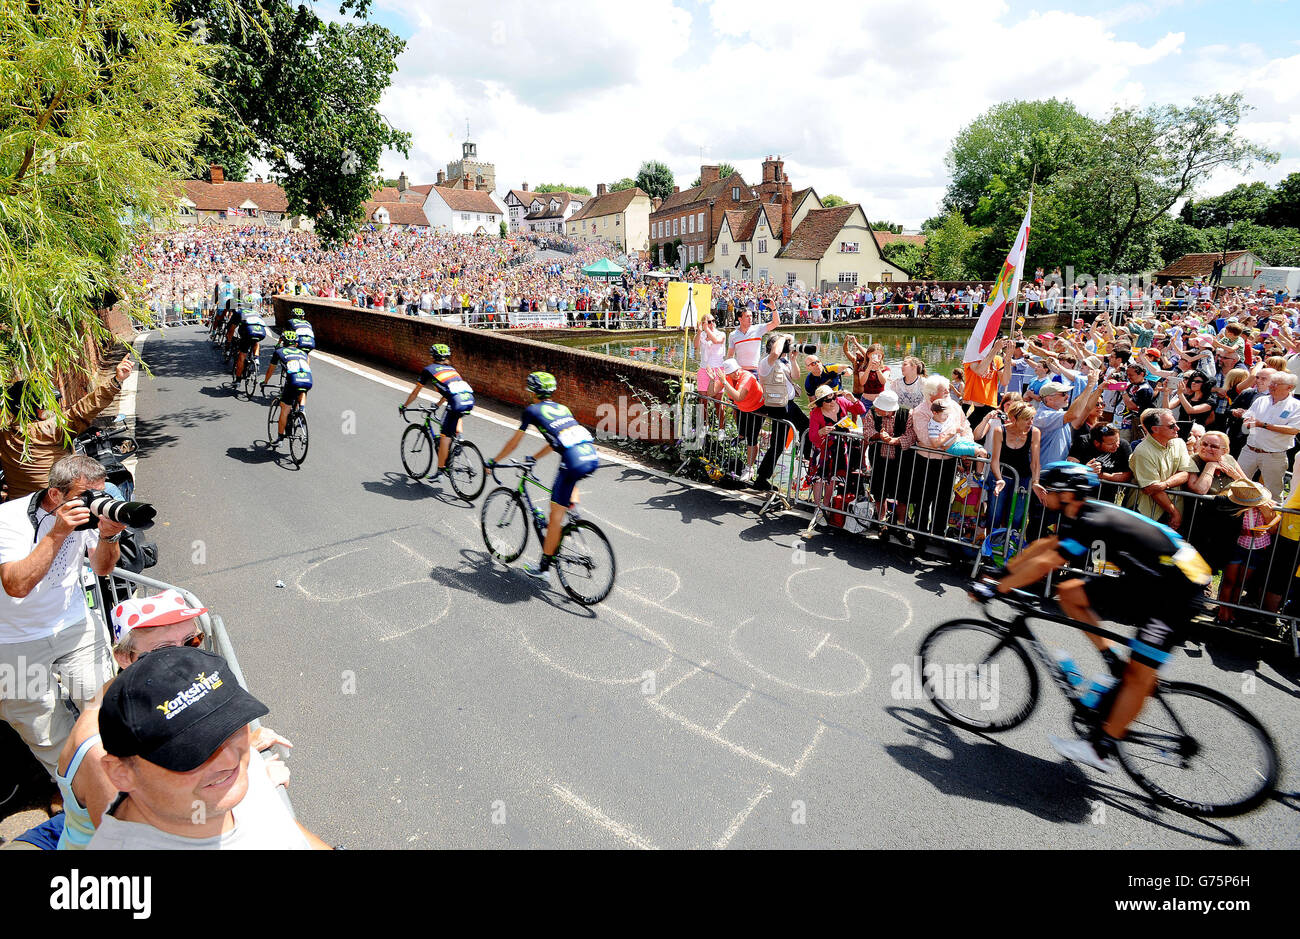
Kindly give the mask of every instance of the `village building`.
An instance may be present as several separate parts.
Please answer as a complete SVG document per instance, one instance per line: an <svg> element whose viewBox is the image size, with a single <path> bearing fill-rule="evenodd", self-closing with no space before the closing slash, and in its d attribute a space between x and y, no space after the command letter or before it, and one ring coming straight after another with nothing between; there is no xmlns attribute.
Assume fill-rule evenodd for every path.
<svg viewBox="0 0 1300 939"><path fill-rule="evenodd" d="M636 187L612 192L608 191L606 183L597 185L597 194L586 201L582 208L570 217L566 223L568 237L579 242L597 243L618 248L624 254L646 251L648 243L651 200L648 194Z"/></svg>

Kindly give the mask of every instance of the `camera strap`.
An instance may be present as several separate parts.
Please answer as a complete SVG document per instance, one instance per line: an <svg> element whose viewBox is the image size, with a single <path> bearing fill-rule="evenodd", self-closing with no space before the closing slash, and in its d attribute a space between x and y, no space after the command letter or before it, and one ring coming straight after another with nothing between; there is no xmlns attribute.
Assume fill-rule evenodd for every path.
<svg viewBox="0 0 1300 939"><path fill-rule="evenodd" d="M39 522L37 518L40 502L46 494L47 490L43 489L32 495L28 505L27 514L30 522L33 528L33 545L36 544L39 538Z"/></svg>

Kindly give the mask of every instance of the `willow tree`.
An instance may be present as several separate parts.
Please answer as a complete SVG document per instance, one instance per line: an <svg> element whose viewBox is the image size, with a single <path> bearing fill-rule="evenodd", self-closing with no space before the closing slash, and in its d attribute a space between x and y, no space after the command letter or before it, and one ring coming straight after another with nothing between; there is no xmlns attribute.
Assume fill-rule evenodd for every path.
<svg viewBox="0 0 1300 939"><path fill-rule="evenodd" d="M192 152L210 114L195 104L207 87L204 75L215 55L171 18L168 0L0 0L0 47L5 53L0 73L0 382L28 378L20 406L23 420L42 407L55 411L53 396L56 374L89 374L88 341L100 346L115 341L96 311L120 298L132 313L140 284L129 284L121 262L131 249L138 223L175 211L176 192L168 181L193 175ZM0 421L12 418L0 403Z"/></svg>

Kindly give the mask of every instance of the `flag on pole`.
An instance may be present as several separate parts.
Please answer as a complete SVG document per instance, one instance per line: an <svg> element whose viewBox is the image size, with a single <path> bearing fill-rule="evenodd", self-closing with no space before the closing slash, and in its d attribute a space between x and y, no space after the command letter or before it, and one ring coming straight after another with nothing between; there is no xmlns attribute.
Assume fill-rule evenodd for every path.
<svg viewBox="0 0 1300 939"><path fill-rule="evenodd" d="M1013 311L1020 284L1027 248L1027 241L1031 226L1032 196L1031 192L1027 210L1012 247L991 290L978 322L966 347L963 363L977 362L983 359L998 336L1008 304Z"/></svg>

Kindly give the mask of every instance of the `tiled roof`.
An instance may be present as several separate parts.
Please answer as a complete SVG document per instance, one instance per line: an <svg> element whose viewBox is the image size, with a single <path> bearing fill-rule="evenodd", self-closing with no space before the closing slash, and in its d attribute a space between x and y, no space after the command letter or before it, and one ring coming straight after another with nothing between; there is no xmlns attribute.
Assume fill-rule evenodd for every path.
<svg viewBox="0 0 1300 939"><path fill-rule="evenodd" d="M389 223L395 225L428 227L429 223L421 205L413 203L369 201L365 203L365 215L368 220L373 221L375 213L380 209L387 210Z"/></svg>
<svg viewBox="0 0 1300 939"><path fill-rule="evenodd" d="M625 211L634 199L638 196L649 196L637 187L611 192L603 196L588 197L582 208L568 219L571 221L616 214Z"/></svg>
<svg viewBox="0 0 1300 939"><path fill-rule="evenodd" d="M822 258L851 215L860 208L855 203L836 207L810 210L792 234L791 240L781 252L782 258L815 260Z"/></svg>
<svg viewBox="0 0 1300 939"><path fill-rule="evenodd" d="M924 246L928 237L924 234L898 234L886 231L873 231L873 235L879 247L883 248L885 245L898 242L902 242Z"/></svg>
<svg viewBox="0 0 1300 939"><path fill-rule="evenodd" d="M1221 252L1195 253L1184 255L1162 270L1155 272L1154 276L1173 277L1208 277L1212 274L1214 265L1221 260L1225 260L1225 265L1250 252L1243 250L1227 251L1226 255Z"/></svg>
<svg viewBox="0 0 1300 939"><path fill-rule="evenodd" d="M276 183L225 182L214 184L201 180L186 180L182 183L185 196L200 210L224 210L230 207L238 207L247 201L254 203L260 211L287 212L288 205L284 190Z"/></svg>
<svg viewBox="0 0 1300 939"><path fill-rule="evenodd" d="M752 203L748 207L728 210L724 213L732 240L739 243L750 240L757 215L757 205Z"/></svg>
<svg viewBox="0 0 1300 939"><path fill-rule="evenodd" d="M792 209L796 212L806 196L814 191L812 187L808 187L804 189L797 190L792 193ZM820 203L820 197L817 202Z"/></svg>
<svg viewBox="0 0 1300 939"><path fill-rule="evenodd" d="M413 203L417 205L423 204L428 194L409 187L404 193L393 187L384 187L373 193L370 201L388 203Z"/></svg>
<svg viewBox="0 0 1300 939"><path fill-rule="evenodd" d="M713 198L718 198L729 192L734 187L740 187L743 196L749 194L749 187L738 172L727 178L719 180L707 186L697 186L669 195L653 215L659 215L665 212L671 212L696 202Z"/></svg>
<svg viewBox="0 0 1300 939"><path fill-rule="evenodd" d="M502 210L492 198L489 192L482 190L471 190L433 186L429 195L437 194L453 211L502 214Z"/></svg>
<svg viewBox="0 0 1300 939"><path fill-rule="evenodd" d="M769 229L773 236L779 239L782 232L782 208L781 204L768 203L762 203L762 210L766 218Z"/></svg>

